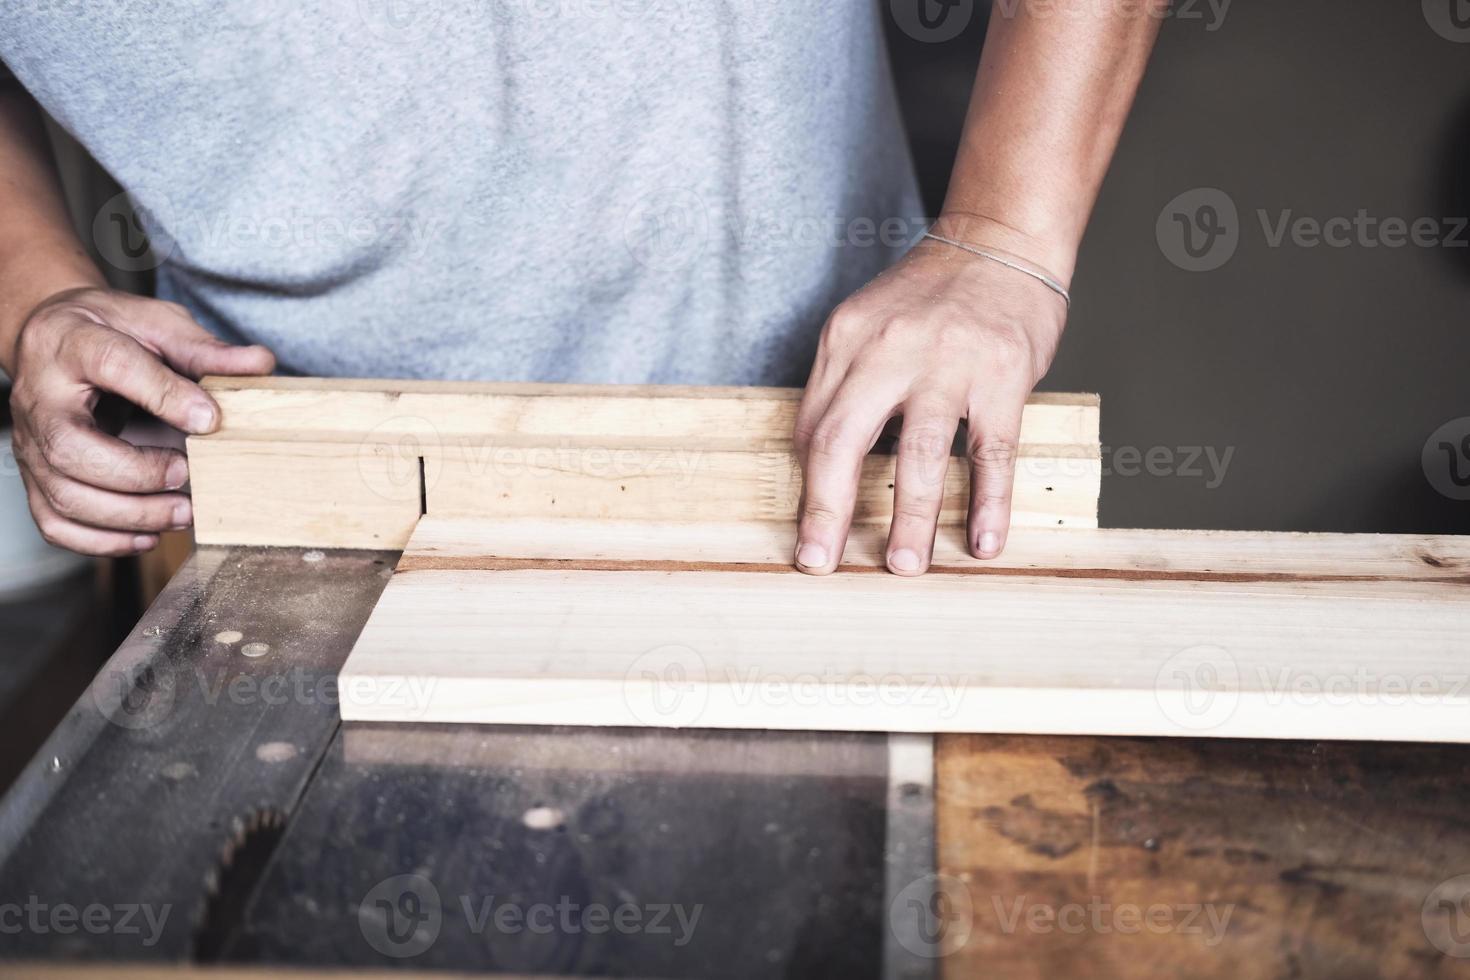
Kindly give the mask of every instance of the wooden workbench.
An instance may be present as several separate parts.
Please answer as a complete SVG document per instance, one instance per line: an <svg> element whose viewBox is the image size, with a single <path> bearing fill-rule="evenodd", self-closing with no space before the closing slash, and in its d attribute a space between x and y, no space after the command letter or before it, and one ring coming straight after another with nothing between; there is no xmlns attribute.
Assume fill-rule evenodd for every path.
<svg viewBox="0 0 1470 980"><path fill-rule="evenodd" d="M968 899L974 921L953 918L942 964L945 977L1413 977L1470 975L1470 904L1463 901L1470 876L1470 753L1460 746L1368 743L1066 737L945 736L936 743L938 862L945 901L960 911Z"/></svg>

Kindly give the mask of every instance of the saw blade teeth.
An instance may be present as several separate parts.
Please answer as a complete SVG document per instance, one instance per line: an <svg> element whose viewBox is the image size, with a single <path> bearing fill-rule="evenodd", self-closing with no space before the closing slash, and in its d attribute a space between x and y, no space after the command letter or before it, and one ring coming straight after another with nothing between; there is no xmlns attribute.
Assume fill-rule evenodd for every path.
<svg viewBox="0 0 1470 980"><path fill-rule="evenodd" d="M195 954L207 960L219 954L236 918L241 914L248 899L287 824L287 814L279 807L262 806L230 819L218 851L216 864L203 877L204 892L193 917Z"/></svg>

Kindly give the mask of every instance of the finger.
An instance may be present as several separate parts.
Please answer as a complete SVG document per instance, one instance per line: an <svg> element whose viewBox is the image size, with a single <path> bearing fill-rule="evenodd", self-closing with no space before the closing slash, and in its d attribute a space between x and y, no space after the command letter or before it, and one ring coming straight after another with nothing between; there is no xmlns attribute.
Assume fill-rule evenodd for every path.
<svg viewBox="0 0 1470 980"><path fill-rule="evenodd" d="M794 448L798 458L803 464L817 423L825 414L851 367L854 346L853 337L864 329L864 317L850 313L840 307L829 316L823 328L816 355L797 413L794 437Z"/></svg>
<svg viewBox="0 0 1470 980"><path fill-rule="evenodd" d="M149 550L158 543L157 536L90 527L60 516L46 501L31 479L22 472L33 517L42 536L49 544L82 554L103 557L121 557Z"/></svg>
<svg viewBox="0 0 1470 980"><path fill-rule="evenodd" d="M200 434L212 431L217 423L218 410L212 399L197 385L174 372L132 337L120 331L101 327L79 328L66 349L67 365L79 375L78 380L118 395L143 408L162 420L186 432Z"/></svg>
<svg viewBox="0 0 1470 980"><path fill-rule="evenodd" d="M152 493L180 489L189 480L186 456L176 451L157 447L136 447L122 440L99 431L90 415L80 410L42 409L40 417L28 417L17 429L17 443L22 461L36 469L49 469L83 484L124 493Z"/></svg>
<svg viewBox="0 0 1470 980"><path fill-rule="evenodd" d="M139 299L120 309L127 331L160 356L176 371L196 379L208 374L233 375L271 374L275 367L275 357L269 349L261 345L240 346L231 344L211 334L197 322L184 306L173 303Z"/></svg>
<svg viewBox="0 0 1470 980"><path fill-rule="evenodd" d="M104 490L66 477L54 471L39 471L32 474L47 503L60 517L97 528L126 531L157 532L188 527L192 520L191 500L185 495L179 493L127 494Z"/></svg>
<svg viewBox="0 0 1470 980"><path fill-rule="evenodd" d="M816 428L836 390L827 386L819 387L813 377L805 388L798 408L793 434L793 449L798 461L804 466Z"/></svg>
<svg viewBox="0 0 1470 980"><path fill-rule="evenodd" d="M818 424L826 413L843 379L829 371L824 371L818 366L814 366L812 374L803 393L797 412L793 436L793 448L799 462L804 466Z"/></svg>
<svg viewBox="0 0 1470 980"><path fill-rule="evenodd" d="M261 345L237 346L209 337L205 340L194 341L176 348L165 348L164 355L170 365L187 376L196 379L209 375L270 375L275 369L275 357L269 349Z"/></svg>
<svg viewBox="0 0 1470 980"><path fill-rule="evenodd" d="M944 483L960 411L956 400L930 397L912 400L905 408L895 468L894 506L887 548L887 563L890 570L901 575L920 575L930 564L937 524L943 501Z"/></svg>
<svg viewBox="0 0 1470 980"><path fill-rule="evenodd" d="M222 375L268 375L274 371L276 363L274 354L263 345L233 345L209 333L185 313L183 317L167 328L168 332L160 344L160 351L170 365L187 376L197 379L209 374Z"/></svg>
<svg viewBox="0 0 1470 980"><path fill-rule="evenodd" d="M849 379L834 397L827 411L815 424L803 464L804 480L798 519L796 566L803 571L816 574L831 572L840 561L852 519L863 461L898 401L898 395L871 383Z"/></svg>
<svg viewBox="0 0 1470 980"><path fill-rule="evenodd" d="M1005 544L1010 524L1013 488L1021 427L1021 417L1026 398L1026 389L1013 388L1005 391L998 390L972 404L968 418L967 451L971 474L971 488L967 536L972 554L980 558L993 558L1000 554Z"/></svg>

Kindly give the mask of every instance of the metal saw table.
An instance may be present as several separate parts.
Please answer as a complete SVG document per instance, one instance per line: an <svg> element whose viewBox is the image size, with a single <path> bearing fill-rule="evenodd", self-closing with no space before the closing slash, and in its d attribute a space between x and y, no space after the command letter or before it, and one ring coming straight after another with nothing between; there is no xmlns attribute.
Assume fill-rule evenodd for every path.
<svg viewBox="0 0 1470 980"><path fill-rule="evenodd" d="M929 910L905 907L933 865L932 739L849 734L344 725L338 719L335 676L393 568L396 552L204 547L195 552L0 804L0 908L18 907L29 923L4 943L5 958L221 962L649 976L929 976L933 966Z"/></svg>
<svg viewBox="0 0 1470 980"><path fill-rule="evenodd" d="M389 575L396 552L204 547L195 553L0 804L0 974L11 959L250 963L672 977L967 976L1454 976L1470 971L1470 754L1463 745L971 735L931 738L780 732L504 728L418 725L342 725L337 714L335 675Z"/></svg>

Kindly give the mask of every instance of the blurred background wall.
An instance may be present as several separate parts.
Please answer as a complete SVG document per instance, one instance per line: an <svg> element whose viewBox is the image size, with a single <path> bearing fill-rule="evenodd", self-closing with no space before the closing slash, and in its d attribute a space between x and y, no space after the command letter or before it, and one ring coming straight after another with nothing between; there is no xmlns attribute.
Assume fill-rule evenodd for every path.
<svg viewBox="0 0 1470 980"><path fill-rule="evenodd" d="M1067 336L1043 389L1100 391L1105 462L1101 517L1105 526L1364 531L1470 532L1470 227L1470 4L1463 0L1280 0L1176 0L1084 242ZM889 5L890 45L930 213L937 213L984 34L986 4L958 1L940 18L938 0L878 0ZM932 30L904 30L891 5L930 2ZM1331 236L1314 238L1312 221Z"/></svg>

